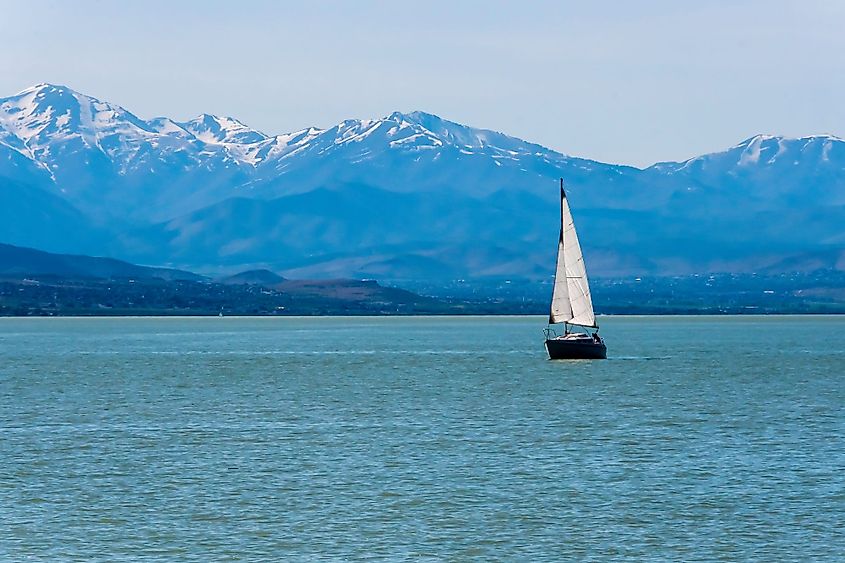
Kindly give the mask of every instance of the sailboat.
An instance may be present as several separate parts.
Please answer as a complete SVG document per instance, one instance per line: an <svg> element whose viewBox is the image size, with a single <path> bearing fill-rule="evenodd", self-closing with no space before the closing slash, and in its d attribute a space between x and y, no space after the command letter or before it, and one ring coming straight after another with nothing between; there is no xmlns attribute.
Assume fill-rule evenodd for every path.
<svg viewBox="0 0 845 563"><path fill-rule="evenodd" d="M559 239L554 286L550 310L549 325L544 332L546 337L545 345L551 359L606 359L606 345L598 333L598 328L592 304L585 264L562 180L560 179L561 225ZM563 323L563 335L558 334L553 326Z"/></svg>

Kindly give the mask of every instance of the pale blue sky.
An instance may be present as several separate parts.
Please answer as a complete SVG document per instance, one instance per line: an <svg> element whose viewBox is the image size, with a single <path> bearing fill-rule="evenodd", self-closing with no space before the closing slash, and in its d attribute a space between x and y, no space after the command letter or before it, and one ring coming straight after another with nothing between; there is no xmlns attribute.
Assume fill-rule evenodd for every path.
<svg viewBox="0 0 845 563"><path fill-rule="evenodd" d="M828 133L845 136L845 0L580 1L276 2L147 1L143 2L0 0L3 27L0 66L0 96L9 95L37 82L60 83L123 106L144 118L162 115L184 120L202 112L234 116L265 133L275 134L311 126L328 126L347 117L379 117L395 111L425 110L466 124L498 130L568 153L604 161L643 165L662 160L676 160L727 147L758 132L797 135Z"/></svg>

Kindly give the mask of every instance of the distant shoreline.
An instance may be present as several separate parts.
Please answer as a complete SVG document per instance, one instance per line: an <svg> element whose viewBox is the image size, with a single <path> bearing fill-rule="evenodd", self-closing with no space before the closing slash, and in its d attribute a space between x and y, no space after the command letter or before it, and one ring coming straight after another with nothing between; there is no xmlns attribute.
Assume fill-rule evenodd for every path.
<svg viewBox="0 0 845 563"><path fill-rule="evenodd" d="M377 281L373 279L287 279L269 270L250 270L228 277L212 279L186 271L140 266L112 259L54 254L0 243L0 316L18 317L49 316L121 317L126 316L246 316L309 316L540 315L548 314L551 286L547 280L489 278L441 280L414 279ZM845 314L845 270L822 270L787 274L717 274L680 276L596 277L590 281L593 309L606 315L752 315Z"/></svg>
<svg viewBox="0 0 845 563"><path fill-rule="evenodd" d="M548 315L536 313L430 313L408 314L340 314L336 315L318 314L262 315L226 315L222 316L210 314L168 314L153 313L149 314L49 314L27 315L0 315L0 321L7 319L173 319L307 319L351 319L362 318L379 319L402 318L532 318L544 319ZM732 317L760 318L765 317L845 317L845 311L839 312L781 312L715 313L711 312L689 313L667 313L663 312L647 313L623 313L597 314L597 319L610 318L644 318L673 317L677 318Z"/></svg>

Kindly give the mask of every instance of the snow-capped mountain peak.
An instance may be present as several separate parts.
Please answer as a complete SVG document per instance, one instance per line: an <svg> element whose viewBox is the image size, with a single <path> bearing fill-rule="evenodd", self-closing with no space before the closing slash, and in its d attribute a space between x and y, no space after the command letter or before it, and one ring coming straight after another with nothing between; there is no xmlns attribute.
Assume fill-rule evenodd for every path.
<svg viewBox="0 0 845 563"><path fill-rule="evenodd" d="M149 124L121 107L79 93L65 86L43 83L26 89L11 97L0 99L0 124L7 132L16 137L32 157L47 149L48 145L63 142L80 141L85 147L102 149L100 140L107 138L147 137L156 134Z"/></svg>
<svg viewBox="0 0 845 563"><path fill-rule="evenodd" d="M326 130L309 130L317 133L308 141L322 153L346 147L367 155L390 150L408 152L452 150L466 154L482 153L503 158L509 158L519 154L535 154L539 152L561 158L565 157L546 148L490 130L478 129L443 119L433 114L420 111L405 113L397 111L378 119L347 119Z"/></svg>
<svg viewBox="0 0 845 563"><path fill-rule="evenodd" d="M682 162L667 162L655 164L652 168L673 173L693 168L726 169L736 167L737 171L753 168L779 166L792 167L801 162L805 163L811 161L823 164L830 162L834 158L840 161L845 158L845 140L836 136L824 134L799 137L780 136L769 134L757 134L727 149L694 157Z"/></svg>
<svg viewBox="0 0 845 563"><path fill-rule="evenodd" d="M260 142L266 140L268 136L247 126L240 121L231 117L222 117L206 114L202 114L192 120L179 124L201 141L208 144L247 144Z"/></svg>

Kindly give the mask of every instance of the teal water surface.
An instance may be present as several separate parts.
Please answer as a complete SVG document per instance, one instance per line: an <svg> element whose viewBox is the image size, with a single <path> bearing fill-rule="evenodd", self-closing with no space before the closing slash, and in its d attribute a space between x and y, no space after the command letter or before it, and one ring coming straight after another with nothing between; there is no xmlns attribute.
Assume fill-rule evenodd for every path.
<svg viewBox="0 0 845 563"><path fill-rule="evenodd" d="M542 346L543 318L408 318L0 319L0 560L194 560L469 560L836 561L845 555L845 317L622 317L602 319L610 357L607 361L548 361Z"/></svg>

